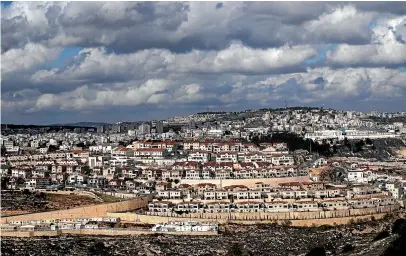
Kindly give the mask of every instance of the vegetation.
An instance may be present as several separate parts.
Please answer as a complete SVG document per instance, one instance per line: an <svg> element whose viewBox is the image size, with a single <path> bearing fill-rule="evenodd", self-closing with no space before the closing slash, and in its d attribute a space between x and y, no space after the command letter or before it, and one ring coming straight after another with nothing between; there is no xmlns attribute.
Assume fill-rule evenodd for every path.
<svg viewBox="0 0 406 256"><path fill-rule="evenodd" d="M389 232L385 230L386 231L382 231L377 234L373 241L377 241L381 240L390 236L390 233Z"/></svg>
<svg viewBox="0 0 406 256"><path fill-rule="evenodd" d="M82 171L84 171L82 172L86 175L90 175L91 171L90 167L88 166L84 166Z"/></svg>
<svg viewBox="0 0 406 256"><path fill-rule="evenodd" d="M227 256L238 256L251 255L242 245L237 243L233 243L233 244L229 250L227 254Z"/></svg>
<svg viewBox="0 0 406 256"><path fill-rule="evenodd" d="M342 253L347 253L352 251L356 248L351 244L348 244L344 245L344 246L342 250Z"/></svg>
<svg viewBox="0 0 406 256"><path fill-rule="evenodd" d="M307 256L325 256L326 254L325 249L322 247L316 247L314 248L310 251L310 252L305 255Z"/></svg>
<svg viewBox="0 0 406 256"><path fill-rule="evenodd" d="M332 149L331 151L329 143L320 144L309 139L305 140L297 135L292 133L282 132L284 133L277 133L263 137L254 136L251 140L254 144L267 143L287 143L287 146L290 151L300 150L305 150L314 152L318 152L320 155L327 156L332 156L333 154Z"/></svg>
<svg viewBox="0 0 406 256"><path fill-rule="evenodd" d="M109 195L104 194L100 193L96 193L96 191L94 194L101 198L104 201L102 202L110 203L122 201L122 199L120 198Z"/></svg>
<svg viewBox="0 0 406 256"><path fill-rule="evenodd" d="M405 244L406 238L406 228L405 221L406 220L402 219L394 222L392 230L393 229L395 229L397 235L394 241L392 241L388 248L387 248L383 254L383 256L400 255L406 255L406 242Z"/></svg>
<svg viewBox="0 0 406 256"><path fill-rule="evenodd" d="M398 219L393 223L392 228L392 233L395 234L401 234L402 229L406 227L406 219L400 218L402 219Z"/></svg>

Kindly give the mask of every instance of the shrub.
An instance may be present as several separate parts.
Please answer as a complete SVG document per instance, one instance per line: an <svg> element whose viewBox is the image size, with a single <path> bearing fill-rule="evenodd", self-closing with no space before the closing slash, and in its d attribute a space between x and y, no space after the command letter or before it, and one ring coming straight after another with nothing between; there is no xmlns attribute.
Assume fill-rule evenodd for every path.
<svg viewBox="0 0 406 256"><path fill-rule="evenodd" d="M237 256L250 255L248 251L241 245L236 243L234 243L228 251L227 255L230 256Z"/></svg>
<svg viewBox="0 0 406 256"><path fill-rule="evenodd" d="M347 244L343 246L342 253L347 253L353 251L355 247L351 244Z"/></svg>
<svg viewBox="0 0 406 256"><path fill-rule="evenodd" d="M406 220L404 219L398 219L393 223L392 228L392 233L395 234L400 234L402 230L402 229L406 229Z"/></svg>
<svg viewBox="0 0 406 256"><path fill-rule="evenodd" d="M374 237L373 241L377 241L381 240L390 236L390 233L389 232L385 230L386 231L383 231L379 232L375 238Z"/></svg>
<svg viewBox="0 0 406 256"><path fill-rule="evenodd" d="M292 221L290 220L284 220L282 224L284 226L288 226L292 225Z"/></svg>
<svg viewBox="0 0 406 256"><path fill-rule="evenodd" d="M324 247L316 247L312 249L311 250L310 252L305 255L307 256L325 256L326 254Z"/></svg>

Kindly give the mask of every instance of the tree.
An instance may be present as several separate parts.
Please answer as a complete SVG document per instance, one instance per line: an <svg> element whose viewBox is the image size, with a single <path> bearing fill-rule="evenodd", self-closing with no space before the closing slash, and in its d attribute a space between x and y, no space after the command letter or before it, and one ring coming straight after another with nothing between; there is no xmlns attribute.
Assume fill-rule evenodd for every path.
<svg viewBox="0 0 406 256"><path fill-rule="evenodd" d="M60 148L54 145L50 145L48 148L49 153L50 152L54 152Z"/></svg>
<svg viewBox="0 0 406 256"><path fill-rule="evenodd" d="M6 152L6 147L3 145L1 145L1 156L4 156Z"/></svg>
<svg viewBox="0 0 406 256"><path fill-rule="evenodd" d="M313 248L308 254L305 255L308 256L325 256L326 254L325 249L322 247L317 247Z"/></svg>
<svg viewBox="0 0 406 256"><path fill-rule="evenodd" d="M10 179L9 177L5 176L6 177L1 177L1 190L6 189Z"/></svg>
<svg viewBox="0 0 406 256"><path fill-rule="evenodd" d="M227 254L227 256L237 256L250 255L250 254L241 244L235 243L234 243L228 251Z"/></svg>
<svg viewBox="0 0 406 256"><path fill-rule="evenodd" d="M84 166L82 170L83 172L83 174L87 175L91 175L90 174L91 171L89 166Z"/></svg>
<svg viewBox="0 0 406 256"><path fill-rule="evenodd" d="M78 144L77 142L76 147L79 147L84 148L85 146L86 145L82 142L79 143Z"/></svg>
<svg viewBox="0 0 406 256"><path fill-rule="evenodd" d="M22 185L26 182L25 181L22 177L18 177L16 182L18 185Z"/></svg>
<svg viewBox="0 0 406 256"><path fill-rule="evenodd" d="M181 181L179 179L175 179L174 182L176 184L177 184Z"/></svg>
<svg viewBox="0 0 406 256"><path fill-rule="evenodd" d="M363 141L364 140L359 140L361 141L356 142L354 146L353 151L355 153L362 151L363 147L365 144Z"/></svg>

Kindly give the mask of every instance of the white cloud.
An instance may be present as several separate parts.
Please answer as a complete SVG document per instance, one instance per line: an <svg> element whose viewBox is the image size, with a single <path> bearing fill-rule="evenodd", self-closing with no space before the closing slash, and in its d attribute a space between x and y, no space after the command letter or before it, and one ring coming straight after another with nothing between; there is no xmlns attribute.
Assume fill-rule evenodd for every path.
<svg viewBox="0 0 406 256"><path fill-rule="evenodd" d="M224 2L221 8L216 8L217 2L115 2L14 2L8 7L2 7L2 108L25 115L26 110L36 112L28 117L35 121L45 109L59 113L91 111L101 116L112 107L134 108L134 112L141 115L138 108L160 108L160 113L174 112L183 106L187 109L213 107L213 108L250 106L278 104L285 99L299 103L322 102L340 102L351 107L360 107L359 100L376 99L393 108L400 108L391 103L392 99L405 97L406 74L394 69L406 64L406 19L401 5L392 3L384 4L369 4L326 2L306 2L293 4L286 2ZM85 48L61 68L52 68L52 63L66 46ZM318 52L328 44L337 44L336 48L326 53L326 61L306 65L305 60L316 56ZM7 118L22 119L19 115L7 114ZM305 72L307 65L318 67Z"/></svg>
<svg viewBox="0 0 406 256"><path fill-rule="evenodd" d="M25 45L25 47L21 49L12 49L2 54L1 64L1 68L2 74L6 74L16 72L18 71L21 76L21 72L25 72L33 70L47 64L57 58L61 52L61 48L48 48L42 45L29 43Z"/></svg>
<svg viewBox="0 0 406 256"><path fill-rule="evenodd" d="M406 96L406 86L404 82L406 79L406 73L398 70L381 68L354 68L333 70L329 68L319 68L315 69L310 69L304 73L296 73L274 76L262 81L260 81L237 89L231 93L235 93L234 97L241 97L247 94L246 99L277 99L284 98L293 99L298 102L337 101L348 101L352 99L364 100L373 99L378 99L384 97L388 97L393 98Z"/></svg>
<svg viewBox="0 0 406 256"><path fill-rule="evenodd" d="M372 28L373 36L373 44L363 45L354 45L344 44L340 45L334 50L328 51L326 55L328 62L332 64L365 66L371 65L378 66L406 65L406 44L399 42L396 34L396 30L401 28L406 25L406 16L388 19L378 20L376 26Z"/></svg>
<svg viewBox="0 0 406 256"><path fill-rule="evenodd" d="M176 86L173 82L165 80L150 80L138 86L134 85L130 85L125 88L115 90L99 88L92 88L88 86L83 86L78 88L73 91L56 94L44 94L39 97L31 111L38 111L43 109L56 108L63 110L77 110L90 109L95 107L118 106L135 106L143 104L155 104L190 103L203 98L200 94L200 85L195 83L186 85Z"/></svg>
<svg viewBox="0 0 406 256"><path fill-rule="evenodd" d="M229 48L219 51L206 51L196 50L189 53L177 54L164 49L150 49L128 54L123 54L107 53L105 49L101 48L91 48L82 50L76 58L76 63L63 70L54 69L49 71L43 70L37 71L31 78L33 82L38 83L57 81L62 81L79 80L88 83L103 79L114 80L131 80L162 75L169 73L194 73L198 72L207 73L220 73L227 72L244 73L248 72L257 73L276 72L288 68L293 68L302 63L306 59L315 55L316 51L311 46L284 46L280 48L259 49L255 49L244 46L239 43L234 43Z"/></svg>
<svg viewBox="0 0 406 256"><path fill-rule="evenodd" d="M289 67L294 67L301 64L305 60L316 55L316 51L310 46L284 46L280 48L254 49L244 46L238 43L234 43L226 49L217 52L211 51L207 53L200 51L195 51L190 54L183 55L179 55L179 58L175 59L176 63L174 69L185 72L191 71L200 72L208 72L212 73L221 72L234 72L239 73L250 72L257 73L268 72Z"/></svg>
<svg viewBox="0 0 406 256"><path fill-rule="evenodd" d="M305 23L304 27L309 32L308 36L321 40L325 38L332 42L347 42L351 41L356 43L359 42L367 42L370 38L370 34L367 27L373 20L376 14L368 12L361 12L352 5L344 5L346 6L332 8L330 12L323 13L317 20L312 20Z"/></svg>

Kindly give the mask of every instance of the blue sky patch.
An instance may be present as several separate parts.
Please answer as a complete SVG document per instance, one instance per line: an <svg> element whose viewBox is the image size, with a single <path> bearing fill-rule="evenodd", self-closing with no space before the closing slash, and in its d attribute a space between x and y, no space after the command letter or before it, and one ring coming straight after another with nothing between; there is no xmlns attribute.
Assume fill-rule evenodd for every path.
<svg viewBox="0 0 406 256"><path fill-rule="evenodd" d="M10 6L13 1L1 1L1 5L2 7L6 7Z"/></svg>
<svg viewBox="0 0 406 256"><path fill-rule="evenodd" d="M337 46L337 44L331 44L326 47L316 56L312 58L306 59L305 62L307 64L315 64L319 62L327 60L326 59L326 55L327 51L331 50L332 52Z"/></svg>
<svg viewBox="0 0 406 256"><path fill-rule="evenodd" d="M376 21L372 21L372 22L368 24L368 28L372 28L371 29L375 27L376 27L377 24Z"/></svg>
<svg viewBox="0 0 406 256"><path fill-rule="evenodd" d="M55 61L51 64L52 68L58 68L64 65L65 64L75 56L82 50L85 49L82 47L66 47Z"/></svg>

